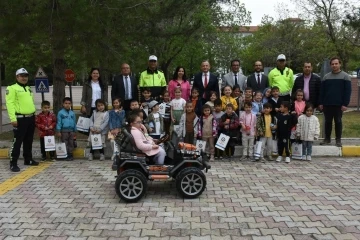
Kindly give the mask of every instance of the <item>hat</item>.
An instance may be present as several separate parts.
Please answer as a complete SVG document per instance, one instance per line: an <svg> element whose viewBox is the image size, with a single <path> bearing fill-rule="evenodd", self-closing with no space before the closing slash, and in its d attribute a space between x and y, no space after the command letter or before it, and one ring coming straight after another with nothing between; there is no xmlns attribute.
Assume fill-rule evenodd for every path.
<svg viewBox="0 0 360 240"><path fill-rule="evenodd" d="M149 109L150 108L152 108L158 104L160 103L154 100L152 101L148 104Z"/></svg>
<svg viewBox="0 0 360 240"><path fill-rule="evenodd" d="M26 69L25 68L21 68L16 71L16 76L21 74L25 74L29 75Z"/></svg>
<svg viewBox="0 0 360 240"><path fill-rule="evenodd" d="M284 54L280 54L279 56L278 54L277 61L280 60L286 60L286 56Z"/></svg>
<svg viewBox="0 0 360 240"><path fill-rule="evenodd" d="M155 55L151 55L149 58L149 61L153 61L151 60L156 61L157 61L157 57Z"/></svg>

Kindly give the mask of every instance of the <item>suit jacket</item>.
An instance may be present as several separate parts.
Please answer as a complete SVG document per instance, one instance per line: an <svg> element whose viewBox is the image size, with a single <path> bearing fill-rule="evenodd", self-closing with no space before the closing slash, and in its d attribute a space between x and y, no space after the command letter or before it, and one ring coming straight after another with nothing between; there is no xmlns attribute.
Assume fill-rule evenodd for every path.
<svg viewBox="0 0 360 240"><path fill-rule="evenodd" d="M309 98L308 102L310 102L315 107L317 107L319 102L320 92L320 88L321 82L320 77L312 73L311 76L309 83ZM292 90L292 96L294 96L296 98L295 94L298 89L304 90L304 75L302 74L296 78Z"/></svg>
<svg viewBox="0 0 360 240"><path fill-rule="evenodd" d="M267 76L263 74L261 74L261 79L260 86L258 86L257 79L257 73L254 73L249 76L248 75L247 82L247 87L251 87L253 91L254 92L259 91L263 92L265 89L269 87L269 81Z"/></svg>
<svg viewBox="0 0 360 240"><path fill-rule="evenodd" d="M205 89L202 80L202 71L194 76L193 88L197 88L199 91L199 99L203 99L202 103L203 102L204 103L210 99L210 91L215 91L218 95L219 97L219 83L217 78L218 77L213 74L209 72L208 83L207 87ZM205 100L203 97L204 91L205 93Z"/></svg>
<svg viewBox="0 0 360 240"><path fill-rule="evenodd" d="M115 76L112 83L112 87L111 94L112 100L115 98L121 98L124 102L125 98L125 87L123 79L123 75L117 75L119 76ZM137 81L133 76L129 76L131 83L132 99L138 99L138 90L137 85L138 85Z"/></svg>
<svg viewBox="0 0 360 240"><path fill-rule="evenodd" d="M234 87L235 83L235 80L232 72L229 72L223 76L222 87L225 87L227 85ZM239 73L239 78L238 76L237 82L240 87L241 90L244 91L246 87L246 76L241 73Z"/></svg>

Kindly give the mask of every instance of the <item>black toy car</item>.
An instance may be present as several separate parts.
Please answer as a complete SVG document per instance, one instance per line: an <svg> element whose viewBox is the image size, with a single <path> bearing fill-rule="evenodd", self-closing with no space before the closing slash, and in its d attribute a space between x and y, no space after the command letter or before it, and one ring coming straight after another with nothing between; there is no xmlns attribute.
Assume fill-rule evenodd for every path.
<svg viewBox="0 0 360 240"><path fill-rule="evenodd" d="M158 179L175 179L178 192L185 198L195 198L202 194L206 186L206 178L202 170L209 170L211 167L208 163L206 155L198 151L191 151L179 149L178 145L175 140L164 142L164 148L167 154L164 165L154 165L152 158L147 156L137 149L135 142L131 134L125 128L122 132L122 137L115 140L119 148L119 153L115 158L113 164L112 169L117 171L117 175L115 185L117 195L126 202L136 202L144 196L147 190L147 181ZM177 139L176 135L173 139Z"/></svg>

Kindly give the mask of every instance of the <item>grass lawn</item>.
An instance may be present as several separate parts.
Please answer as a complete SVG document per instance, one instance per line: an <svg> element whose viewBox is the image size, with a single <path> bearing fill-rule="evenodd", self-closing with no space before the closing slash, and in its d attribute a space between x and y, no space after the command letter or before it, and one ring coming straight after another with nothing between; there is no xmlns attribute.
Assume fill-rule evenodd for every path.
<svg viewBox="0 0 360 240"><path fill-rule="evenodd" d="M351 111L353 112L347 112L343 114L342 123L343 121L343 131L342 138L360 138L360 112L356 111ZM324 128L324 118L322 114L320 115L316 115L319 119L319 120L321 127L321 137L324 137L322 133ZM332 138L335 137L335 126L333 122L332 137Z"/></svg>

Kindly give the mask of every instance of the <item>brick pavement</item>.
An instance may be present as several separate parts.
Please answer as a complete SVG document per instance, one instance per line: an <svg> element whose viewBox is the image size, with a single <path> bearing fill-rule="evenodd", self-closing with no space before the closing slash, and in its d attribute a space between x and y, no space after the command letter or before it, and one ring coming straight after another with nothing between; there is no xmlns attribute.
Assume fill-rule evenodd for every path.
<svg viewBox="0 0 360 240"><path fill-rule="evenodd" d="M140 239L149 240L162 239L166 240L175 239L203 240L212 239L252 239L256 240L319 239L360 239L360 181L359 177L360 163L359 159L352 158L324 159L316 159L310 163L295 161L289 164L270 162L265 164L248 162L242 163L216 162L207 176L208 183L207 189L199 199L182 200L176 192L174 182L155 182L149 183L148 193L140 202L131 204L120 202L114 191L115 172L110 170L110 162L88 161L80 160L72 162L57 162L13 190L8 192L0 197L0 239ZM8 171L8 161L0 161L0 182L16 175Z"/></svg>

